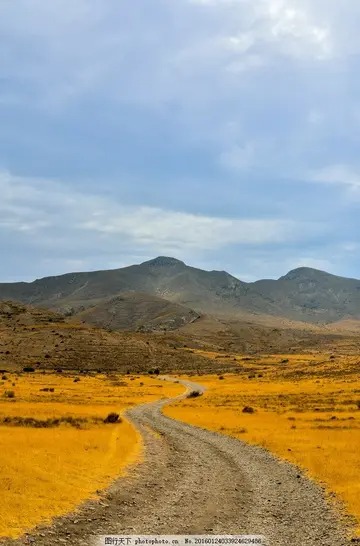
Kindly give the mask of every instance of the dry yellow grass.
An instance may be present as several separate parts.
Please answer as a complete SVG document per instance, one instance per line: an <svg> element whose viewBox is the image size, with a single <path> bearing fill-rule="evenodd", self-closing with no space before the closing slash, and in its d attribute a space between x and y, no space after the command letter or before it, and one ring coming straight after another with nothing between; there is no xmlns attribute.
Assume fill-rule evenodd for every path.
<svg viewBox="0 0 360 546"><path fill-rule="evenodd" d="M96 491L109 485L112 480L123 473L128 465L140 459L142 446L138 434L126 420L119 424L106 425L101 422L112 410L118 413L136 404L148 402L167 396L176 396L183 387L148 377L124 378L113 376L81 377L80 382L73 383L75 376L28 374L22 375L6 374L6 381L0 381L0 419L7 417L31 417L40 420L51 418L81 418L85 420L80 429L65 423L55 428L41 428L0 426L0 490L1 500L0 523L0 536L16 537L40 523L49 522L52 518L73 510L84 500L96 496ZM7 391L14 391L15 398L5 397ZM42 388L54 388L54 392L42 392Z"/></svg>
<svg viewBox="0 0 360 546"><path fill-rule="evenodd" d="M344 503L348 512L357 519L360 533L360 389L359 366L355 357L330 357L330 355L313 354L309 355L282 355L245 359L239 358L239 374L226 375L221 380L216 376L190 377L207 387L206 395L195 399L189 399L165 409L166 414L193 424L237 437L246 442L262 446L279 456L306 469L311 477L321 482ZM255 413L249 414L242 411L246 405L255 409ZM212 354L213 359L219 355Z"/></svg>

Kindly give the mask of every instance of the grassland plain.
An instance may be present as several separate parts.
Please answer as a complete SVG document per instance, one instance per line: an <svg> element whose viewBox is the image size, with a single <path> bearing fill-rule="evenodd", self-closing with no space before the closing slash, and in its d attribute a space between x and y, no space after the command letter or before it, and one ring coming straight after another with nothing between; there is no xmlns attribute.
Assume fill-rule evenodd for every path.
<svg viewBox="0 0 360 546"><path fill-rule="evenodd" d="M241 357L207 352L206 356L219 360L236 358L239 368L236 374L192 376L191 379L205 386L207 390L203 396L191 398L165 408L165 414L198 426L236 437L246 442L264 447L278 456L305 469L310 477L324 484L331 498L340 500L349 514L356 518L360 536L360 364L355 357L327 355L316 353L305 355L284 355L253 357Z"/></svg>
<svg viewBox="0 0 360 546"><path fill-rule="evenodd" d="M52 518L72 511L83 501L94 496L114 479L125 472L128 465L141 459L142 445L139 435L125 418L114 424L105 424L104 420L111 411L120 414L125 410L136 405L179 394L184 389L179 385L163 382L154 377L105 375L79 376L72 374L37 373L31 374L7 373L0 377L0 503L0 537L17 537L39 524L49 522Z"/></svg>

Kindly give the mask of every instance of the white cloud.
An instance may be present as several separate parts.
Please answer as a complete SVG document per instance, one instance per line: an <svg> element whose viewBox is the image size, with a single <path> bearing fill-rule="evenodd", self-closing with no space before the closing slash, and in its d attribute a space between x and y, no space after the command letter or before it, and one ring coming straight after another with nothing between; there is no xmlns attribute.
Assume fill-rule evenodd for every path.
<svg viewBox="0 0 360 546"><path fill-rule="evenodd" d="M319 59L328 57L332 51L330 28L320 20L317 23L317 19L311 12L311 10L306 8L306 3L298 1L280 0L266 0L262 3L268 10L270 31L276 40L285 42L288 49L287 53L297 56L312 55ZM301 50L301 46L305 47L306 49Z"/></svg>
<svg viewBox="0 0 360 546"><path fill-rule="evenodd" d="M96 214L94 218L79 225L84 229L109 235L119 235L130 236L140 245L187 247L203 249L214 249L233 244L255 245L277 243L293 239L295 234L295 226L292 221L252 219L248 220L218 218L173 211L166 211L159 209L147 207L140 207L135 209L127 208L120 208L119 213L109 218L106 210L101 214Z"/></svg>
<svg viewBox="0 0 360 546"><path fill-rule="evenodd" d="M328 20L328 10L316 10L310 2L302 0L243 0L239 1L225 0L191 0L191 3L217 10L218 15L227 15L228 28L233 28L236 21L243 32L227 36L227 42L222 42L233 46L235 51L239 45L239 51L249 50L250 46L258 45L262 50L262 57L276 54L276 50L283 55L306 58L323 59L330 57L333 53L334 46L331 26ZM267 46L276 47L269 52ZM245 29L241 19L245 20Z"/></svg>
<svg viewBox="0 0 360 546"><path fill-rule="evenodd" d="M48 2L37 0L19 0L15 2L0 2L0 30L7 38L3 40L0 67L3 77L34 85L36 92L27 100L36 101L39 108L64 104L85 94L99 89L103 95L125 100L146 101L178 99L185 102L190 94L195 95L199 85L213 95L219 92L219 78L231 78L222 82L224 87L233 86L235 74L240 82L244 72L253 71L270 64L279 56L317 60L331 56L334 48L334 27L331 23L342 9L331 1L331 10L322 5L318 10L308 0L203 0L198 2L181 0L157 6L154 17L149 19L143 3L122 2L120 6L117 0L102 2L98 0L55 0ZM200 6L209 13L199 13ZM208 78L212 83L209 89Z"/></svg>
<svg viewBox="0 0 360 546"><path fill-rule="evenodd" d="M65 248L78 244L79 248L84 240L88 248L95 242L105 244L114 249L120 241L137 249L157 252L192 249L205 250L220 249L229 245L268 245L303 240L322 230L322 226L299 223L285 218L272 218L268 219L256 218L223 218L143 206L126 206L99 196L79 193L53 181L40 181L15 177L4 172L0 177L0 191L3 197L0 206L0 215L2 219L2 227L5 232L18 232L35 246L60 244Z"/></svg>
<svg viewBox="0 0 360 546"><path fill-rule="evenodd" d="M331 214L333 232L348 239L343 203L334 202L331 190L325 206L311 201L312 186L299 191L302 173L328 156L334 165L307 175L315 183L343 185L352 198L360 186L360 169L347 167L345 161L356 163L356 149L359 124L357 90L360 3L356 0L183 0L172 2L153 2L149 10L147 0L76 0L21 0L0 2L0 33L2 37L0 61L0 108L5 120L0 129L1 163L23 172L63 176L74 186L89 176L91 185L99 178L115 195L121 192L143 206L130 207L96 195L81 194L55 182L25 179L3 174L1 178L0 225L6 248L21 237L30 246L42 246L45 254L63 249L62 262L71 247L74 254L66 259L77 260L77 254L107 253L106 263L115 263L124 246L137 247L140 255L175 251L200 253L200 249L219 249L227 245L268 245L316 237L322 228L304 222ZM154 195L135 184L118 183L122 172L125 180L145 180L155 186ZM228 210L245 209L248 202L254 218L226 218ZM179 180L195 180L194 187L180 193L170 181L173 175ZM202 216L187 213L198 197L207 193L201 203ZM296 182L294 193L285 188L285 180ZM162 208L144 206L160 197ZM281 210L288 218L272 218ZM252 171L251 184L246 179L246 173ZM290 220L301 217L303 224ZM213 218L210 211L220 211Z"/></svg>
<svg viewBox="0 0 360 546"><path fill-rule="evenodd" d="M356 170L349 166L342 164L335 164L311 172L308 177L310 181L327 184L344 185L349 187L353 189L360 189L360 171Z"/></svg>

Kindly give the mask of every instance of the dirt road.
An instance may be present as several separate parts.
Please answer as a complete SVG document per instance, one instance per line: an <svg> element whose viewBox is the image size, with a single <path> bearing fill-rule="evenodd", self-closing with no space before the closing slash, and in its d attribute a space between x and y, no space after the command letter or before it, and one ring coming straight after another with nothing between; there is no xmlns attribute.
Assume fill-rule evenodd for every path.
<svg viewBox="0 0 360 546"><path fill-rule="evenodd" d="M247 445L235 439L193 427L166 417L160 412L166 401L133 408L127 415L143 435L146 453L145 461L130 472L128 477L118 480L102 497L101 502L87 502L76 514L55 520L53 527L41 529L36 534L20 541L6 541L6 546L29 544L52 546L63 544L82 546L93 544L93 535L106 534L180 534L184 533L205 534L260 534L266 536L271 546L344 546L350 544L344 535L345 523L342 527L332 509L327 505L321 488L307 479L298 469L277 459L264 450ZM188 388L199 390L199 386L184 382Z"/></svg>

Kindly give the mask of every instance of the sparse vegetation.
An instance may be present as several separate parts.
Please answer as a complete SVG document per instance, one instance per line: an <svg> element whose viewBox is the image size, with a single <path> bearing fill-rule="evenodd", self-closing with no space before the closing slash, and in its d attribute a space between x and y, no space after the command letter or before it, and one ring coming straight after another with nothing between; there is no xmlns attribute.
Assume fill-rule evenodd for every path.
<svg viewBox="0 0 360 546"><path fill-rule="evenodd" d="M305 469L311 477L327 485L328 490L335 493L345 504L349 512L357 518L360 532L360 478L358 470L360 463L360 453L358 449L360 442L360 385L358 356L341 356L331 360L324 354L317 352L311 354L261 355L245 361L241 355L237 357L241 364L237 373L227 373L226 381L219 381L217 374L190 378L208 388L205 395L198 399L183 401L165 408L165 413L171 417L186 421L198 426L223 432L240 438L244 441L261 446ZM280 360L288 360L287 366L279 366ZM253 414L245 408L257 408ZM257 375L250 382L248 376Z"/></svg>
<svg viewBox="0 0 360 546"><path fill-rule="evenodd" d="M0 480L0 490L2 511L0 521L0 543L3 536L17 537L24 531L46 520L72 511L86 499L94 495L96 490L104 488L130 464L140 456L141 450L138 434L129 422L121 418L122 411L138 403L154 401L164 394L171 396L182 393L184 388L170 383L161 384L162 389L157 388L161 382L155 377L137 377L124 388L115 389L105 375L83 375L78 385L73 383L78 374L66 372L62 374L37 372L29 374L22 373L7 373L9 381L16 382L16 403L4 396L6 383L0 385L0 462L1 474L5 479ZM111 413L119 416L113 425L104 422Z"/></svg>
<svg viewBox="0 0 360 546"><path fill-rule="evenodd" d="M0 426L28 427L33 428L55 428L64 425L70 426L76 428L83 428L92 424L99 424L102 420L98 418L77 418L69 416L67 417L40 419L29 417L8 416L8 417L0 417ZM106 420L103 422L112 422Z"/></svg>
<svg viewBox="0 0 360 546"><path fill-rule="evenodd" d="M157 336L150 333L139 334L108 332L83 323L76 322L50 311L33 308L18 303L0 302L0 332L1 336L0 359L0 377L14 370L30 374L37 370L56 370L58 374L76 370L78 376L85 367L88 372L101 371L105 373L109 371L141 373L151 370L153 375L157 376L163 371L167 372L173 368L189 371L207 362L202 356L189 354L182 350L175 351L165 342Z"/></svg>

